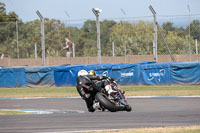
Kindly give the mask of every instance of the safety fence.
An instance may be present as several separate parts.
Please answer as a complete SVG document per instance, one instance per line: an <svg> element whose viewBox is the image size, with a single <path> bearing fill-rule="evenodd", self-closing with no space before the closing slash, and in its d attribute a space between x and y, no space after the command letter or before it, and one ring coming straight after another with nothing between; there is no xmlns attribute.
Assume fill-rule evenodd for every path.
<svg viewBox="0 0 200 133"><path fill-rule="evenodd" d="M101 44L101 52L102 56L110 57L115 56L140 55L152 55L155 51L159 57L159 55L165 55L169 54L168 50L163 40L159 31L154 33L154 27L153 16L145 17L139 16L141 17L136 17L120 19L102 19L100 29L101 27L101 36L100 40ZM66 43L64 37L69 36L73 44L71 57L97 57L97 44L96 21L89 19L78 21L79 26L75 23L63 20L45 19L44 27L45 39L45 57L66 57L66 50L62 50ZM36 20L28 22L17 21L13 22L0 22L0 57L3 58L8 58L7 57L16 59L33 58L37 59L42 57L41 25L40 20ZM200 41L200 34L199 30L200 24L200 14L190 16L188 14L181 16L157 16L157 18L167 43L173 55L183 55L185 54L190 55L199 54ZM154 47L154 35L158 37Z"/></svg>
<svg viewBox="0 0 200 133"><path fill-rule="evenodd" d="M200 84L200 62L188 62L166 63L144 62L131 64L119 63L101 64L81 65L77 65L69 66L71 65L57 66L49 66L29 67L31 66L23 67L14 67L16 68L2 67L0 69L0 87L8 87L39 86L76 86L76 80L78 71L82 69L89 70L95 70L97 73L97 75L103 75L113 77L121 85L159 85L184 84L188 85L195 84Z"/></svg>

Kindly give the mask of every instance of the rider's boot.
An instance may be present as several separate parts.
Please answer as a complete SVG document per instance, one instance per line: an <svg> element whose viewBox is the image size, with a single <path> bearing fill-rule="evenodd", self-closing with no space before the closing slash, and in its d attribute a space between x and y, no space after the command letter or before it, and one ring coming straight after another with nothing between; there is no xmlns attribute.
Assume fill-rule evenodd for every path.
<svg viewBox="0 0 200 133"><path fill-rule="evenodd" d="M90 112L94 112L95 110L92 105L89 109L88 107L88 111Z"/></svg>
<svg viewBox="0 0 200 133"><path fill-rule="evenodd" d="M97 102L93 104L93 109L97 110L97 109L101 110L101 108L99 102Z"/></svg>

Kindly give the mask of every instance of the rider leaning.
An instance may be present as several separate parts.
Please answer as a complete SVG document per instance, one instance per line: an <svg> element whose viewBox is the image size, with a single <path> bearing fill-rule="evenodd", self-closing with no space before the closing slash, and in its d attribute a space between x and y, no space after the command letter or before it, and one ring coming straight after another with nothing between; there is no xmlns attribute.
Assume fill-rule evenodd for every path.
<svg viewBox="0 0 200 133"><path fill-rule="evenodd" d="M94 112L95 110L93 106L93 102L95 98L94 98L96 93L93 93L96 91L101 92L102 88L106 88L104 89L109 93L107 94L111 94L113 91L107 80L103 80L108 78L110 77L102 76L97 76L95 71L91 70L88 72L85 70L81 70L78 72L77 83L77 87L76 85L77 90L82 98L83 99L85 100L87 107L89 112Z"/></svg>

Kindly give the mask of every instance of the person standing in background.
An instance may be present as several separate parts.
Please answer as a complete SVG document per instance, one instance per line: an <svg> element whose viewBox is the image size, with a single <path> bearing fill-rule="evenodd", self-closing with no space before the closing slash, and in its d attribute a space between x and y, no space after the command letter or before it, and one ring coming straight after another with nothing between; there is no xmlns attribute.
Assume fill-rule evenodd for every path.
<svg viewBox="0 0 200 133"><path fill-rule="evenodd" d="M62 48L65 49L66 49L66 57L71 57L72 49L72 44L69 38L70 37L66 37L65 39L66 43L66 46Z"/></svg>

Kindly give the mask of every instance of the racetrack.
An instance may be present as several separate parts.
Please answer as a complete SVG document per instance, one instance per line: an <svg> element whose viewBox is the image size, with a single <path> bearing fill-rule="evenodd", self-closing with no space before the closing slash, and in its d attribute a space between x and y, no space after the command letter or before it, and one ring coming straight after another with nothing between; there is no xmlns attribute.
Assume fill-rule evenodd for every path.
<svg viewBox="0 0 200 133"><path fill-rule="evenodd" d="M132 98L127 100L133 108L132 112L99 112L99 111L92 113L87 112L85 104L83 100L79 98L52 98L30 99L0 99L0 109L29 109L46 110L44 111L53 110L59 110L62 112L58 112L51 114L37 114L15 115L0 115L0 132L6 133L7 132L22 132L27 133L34 132L70 132L92 130L119 129L149 127L172 126L179 126L200 125L200 97L192 98L193 97L183 98L160 97L156 98Z"/></svg>

